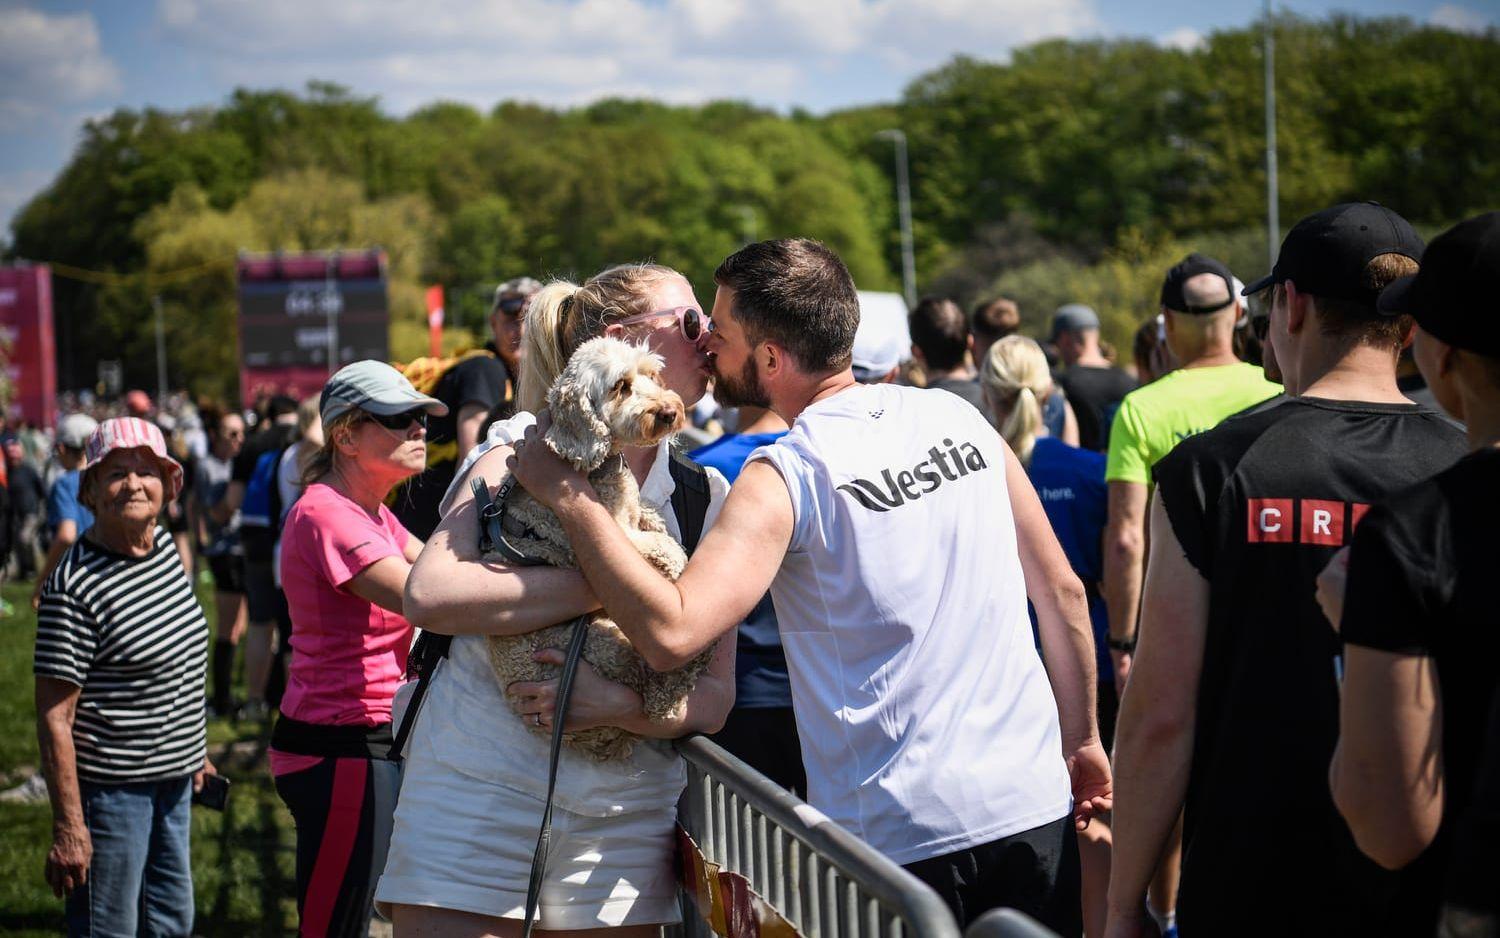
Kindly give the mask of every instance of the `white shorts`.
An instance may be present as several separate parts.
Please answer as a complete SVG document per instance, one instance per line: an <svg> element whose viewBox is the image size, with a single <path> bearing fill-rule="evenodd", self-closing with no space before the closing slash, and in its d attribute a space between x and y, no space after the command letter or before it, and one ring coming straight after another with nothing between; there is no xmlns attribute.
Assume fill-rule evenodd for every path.
<svg viewBox="0 0 1500 938"><path fill-rule="evenodd" d="M385 868L376 891L376 907L385 916L393 904L437 907L501 918L523 919L526 891L543 805L540 798L469 776L434 758L419 729L412 735ZM680 922L674 864L676 808L635 811L611 817L584 816L554 807L551 849L539 902L537 928L558 930Z"/></svg>

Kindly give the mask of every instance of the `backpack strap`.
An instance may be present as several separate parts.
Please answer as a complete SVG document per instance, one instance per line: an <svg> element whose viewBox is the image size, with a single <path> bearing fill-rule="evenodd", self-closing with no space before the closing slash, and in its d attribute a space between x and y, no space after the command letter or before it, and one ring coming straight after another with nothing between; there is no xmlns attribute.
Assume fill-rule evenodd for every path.
<svg viewBox="0 0 1500 938"><path fill-rule="evenodd" d="M682 534L683 547L688 554L693 553L701 536L711 498L707 469L677 452L672 452L669 470L675 485L670 500Z"/></svg>

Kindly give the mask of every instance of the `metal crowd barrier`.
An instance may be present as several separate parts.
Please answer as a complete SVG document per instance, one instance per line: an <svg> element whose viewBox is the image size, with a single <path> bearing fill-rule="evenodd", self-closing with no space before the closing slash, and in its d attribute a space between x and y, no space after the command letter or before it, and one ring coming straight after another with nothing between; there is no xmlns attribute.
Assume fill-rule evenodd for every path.
<svg viewBox="0 0 1500 938"><path fill-rule="evenodd" d="M704 737L691 737L677 743L688 769L688 785L679 805L679 824L697 846L702 861L684 844L683 934L690 938L709 938L716 924L739 938L749 935L785 935L789 927L807 938L959 938L960 933L950 911L934 891L862 841ZM738 877L743 877L754 897L744 897Z"/></svg>

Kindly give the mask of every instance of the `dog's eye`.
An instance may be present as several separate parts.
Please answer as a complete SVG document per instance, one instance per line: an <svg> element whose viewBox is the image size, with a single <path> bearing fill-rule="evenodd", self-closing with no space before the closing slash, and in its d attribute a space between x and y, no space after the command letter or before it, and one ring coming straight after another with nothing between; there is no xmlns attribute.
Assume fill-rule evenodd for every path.
<svg viewBox="0 0 1500 938"><path fill-rule="evenodd" d="M615 396L624 396L629 393L632 381L628 378L621 378L614 386L611 393Z"/></svg>

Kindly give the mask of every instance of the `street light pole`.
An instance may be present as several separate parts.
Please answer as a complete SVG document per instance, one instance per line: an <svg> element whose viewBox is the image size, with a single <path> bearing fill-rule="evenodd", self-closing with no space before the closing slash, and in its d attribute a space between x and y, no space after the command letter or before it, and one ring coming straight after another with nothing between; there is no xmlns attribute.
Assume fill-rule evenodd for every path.
<svg viewBox="0 0 1500 938"><path fill-rule="evenodd" d="M163 307L161 297L153 294L152 303L154 311L155 329L155 339L157 367L158 406L163 406L167 395L167 372L164 331Z"/></svg>
<svg viewBox="0 0 1500 938"><path fill-rule="evenodd" d="M894 143L898 206L902 244L902 258L904 294L909 309L916 306L916 281L909 184L907 138L901 129L886 129L875 134L876 139L889 140Z"/></svg>
<svg viewBox="0 0 1500 938"><path fill-rule="evenodd" d="M1276 115L1274 69L1274 23L1272 7L1272 0L1265 0L1264 51L1266 169L1267 177L1267 211L1269 264L1274 267L1279 251L1279 203L1276 128Z"/></svg>

